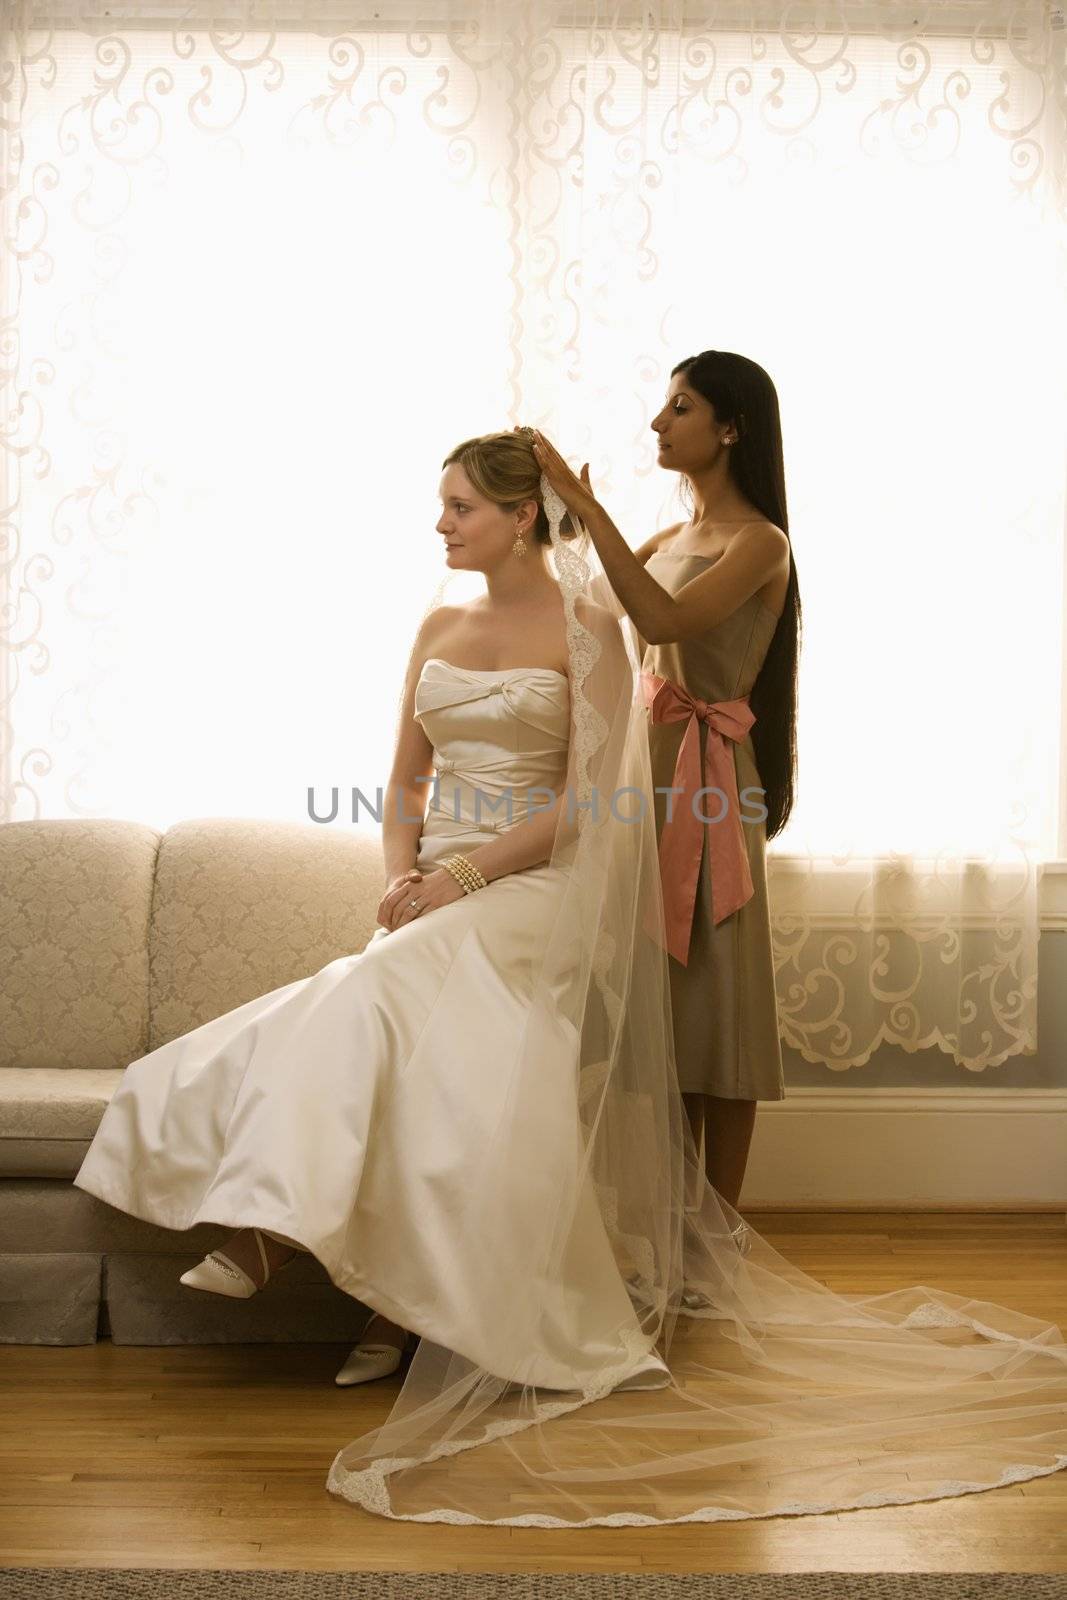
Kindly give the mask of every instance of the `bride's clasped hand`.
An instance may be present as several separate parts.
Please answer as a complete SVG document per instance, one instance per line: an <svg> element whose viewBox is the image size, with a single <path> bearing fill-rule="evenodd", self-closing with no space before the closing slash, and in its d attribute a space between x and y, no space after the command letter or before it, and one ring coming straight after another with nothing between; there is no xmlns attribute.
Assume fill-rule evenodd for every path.
<svg viewBox="0 0 1067 1600"><path fill-rule="evenodd" d="M392 931L433 910L463 898L465 891L449 871L439 868L426 873L413 869L392 879L378 907L377 923L388 931Z"/></svg>

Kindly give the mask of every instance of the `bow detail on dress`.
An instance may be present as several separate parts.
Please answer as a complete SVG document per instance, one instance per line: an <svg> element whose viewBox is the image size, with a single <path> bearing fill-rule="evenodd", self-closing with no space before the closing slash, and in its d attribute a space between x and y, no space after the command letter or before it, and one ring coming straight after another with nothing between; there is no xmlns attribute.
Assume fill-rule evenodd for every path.
<svg viewBox="0 0 1067 1600"><path fill-rule="evenodd" d="M711 703L695 698L682 686L657 674L641 673L644 700L654 724L689 720L677 757L672 785L683 792L673 795L660 840L659 855L668 953L687 966L700 865L702 828L709 828L713 919L716 925L748 901L754 892L740 815L734 760L725 740L743 740L756 720L746 697ZM707 725L704 773L705 786L726 796L728 810L718 822L703 821L692 803L700 788L699 721ZM702 798L701 810L707 812L714 795ZM646 931L656 938L659 930L646 923Z"/></svg>
<svg viewBox="0 0 1067 1600"><path fill-rule="evenodd" d="M416 717L431 711L499 696L511 712L523 721L546 731L554 731L566 723L569 712L569 684L565 677L548 669L528 668L507 669L492 677L430 658L424 664L416 692Z"/></svg>

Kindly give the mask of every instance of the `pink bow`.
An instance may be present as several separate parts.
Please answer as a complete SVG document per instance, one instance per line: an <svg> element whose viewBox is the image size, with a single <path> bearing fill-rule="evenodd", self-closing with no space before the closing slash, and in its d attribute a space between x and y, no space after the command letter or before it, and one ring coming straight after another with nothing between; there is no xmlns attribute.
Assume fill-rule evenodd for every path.
<svg viewBox="0 0 1067 1600"><path fill-rule="evenodd" d="M725 738L737 741L745 737L756 720L746 697L711 703L692 697L684 687L656 674L641 673L644 696L653 724L689 719L677 758L672 787L683 791L668 798L672 806L662 832L659 853L668 952L683 965L687 965L700 865L702 827L709 827L713 916L716 925L747 902L754 892L740 816L734 760ZM704 822L692 803L700 784L699 721L706 723L705 785L727 797L728 812L717 822ZM707 814L718 795L701 796L700 809ZM646 931L658 938L659 930L646 923Z"/></svg>

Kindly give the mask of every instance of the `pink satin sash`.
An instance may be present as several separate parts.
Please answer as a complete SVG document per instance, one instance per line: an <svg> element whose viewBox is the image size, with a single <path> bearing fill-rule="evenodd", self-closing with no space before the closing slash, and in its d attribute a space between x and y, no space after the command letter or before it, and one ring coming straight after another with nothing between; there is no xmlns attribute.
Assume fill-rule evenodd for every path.
<svg viewBox="0 0 1067 1600"><path fill-rule="evenodd" d="M745 904L754 893L740 815L734 759L725 739L742 740L756 721L746 697L711 703L693 697L683 686L655 674L641 673L644 698L654 724L689 719L677 757L672 786L683 791L667 798L672 808L661 833L659 856L668 952L683 965L687 965L700 866L702 829L708 827L714 924L717 924ZM704 821L692 802L700 783L699 720L707 725L704 784L727 797L728 809L719 822ZM699 798L700 811L713 816L723 801L714 793ZM646 931L656 938L660 932L646 923Z"/></svg>

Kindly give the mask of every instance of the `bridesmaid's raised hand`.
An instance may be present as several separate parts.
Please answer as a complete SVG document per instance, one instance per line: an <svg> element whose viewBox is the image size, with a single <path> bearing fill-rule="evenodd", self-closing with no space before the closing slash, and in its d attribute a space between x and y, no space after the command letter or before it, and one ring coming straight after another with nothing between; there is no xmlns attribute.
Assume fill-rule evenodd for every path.
<svg viewBox="0 0 1067 1600"><path fill-rule="evenodd" d="M535 458L548 481L558 494L573 517L584 523L592 511L599 508L599 504L592 490L588 463L583 464L580 476L576 475L559 453L540 431L535 429L533 433L533 447Z"/></svg>

